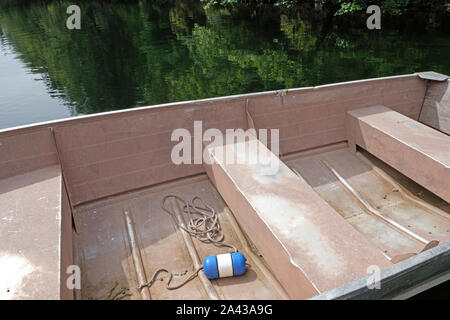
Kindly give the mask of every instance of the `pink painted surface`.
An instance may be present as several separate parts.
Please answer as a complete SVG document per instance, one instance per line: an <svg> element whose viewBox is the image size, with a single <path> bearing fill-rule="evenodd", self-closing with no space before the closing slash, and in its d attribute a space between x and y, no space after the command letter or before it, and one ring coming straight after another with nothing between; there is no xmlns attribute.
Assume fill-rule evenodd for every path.
<svg viewBox="0 0 450 320"><path fill-rule="evenodd" d="M218 190L233 212L239 222L252 240L290 296L295 299L303 299L365 276L370 265L378 265L381 269L391 264L375 246L368 241L364 236L353 228L310 187L303 182L282 162L260 142L253 139L259 151L264 150L256 162L257 154L249 150L249 141L207 149L212 163L209 171ZM270 163L277 169L271 172L263 171L261 163ZM224 160L227 156L236 157L241 163L230 164ZM249 151L250 157L244 155Z"/></svg>
<svg viewBox="0 0 450 320"><path fill-rule="evenodd" d="M256 129L263 128L280 128L280 151L281 155L334 143L346 140L345 129L345 113L350 110L377 104L382 104L417 120L425 92L425 82L414 76L409 77L393 78L358 82L289 90L283 100L278 96L260 96L249 99L249 111L252 116Z"/></svg>
<svg viewBox="0 0 450 320"><path fill-rule="evenodd" d="M384 106L374 106L366 108L350 111L348 117L349 143L360 146L424 187L450 203L450 137L445 134L407 117Z"/></svg>
<svg viewBox="0 0 450 320"><path fill-rule="evenodd" d="M384 79L289 90L282 102L280 96L274 93L251 94L243 97L226 97L214 100L167 105L163 108L155 108L131 110L122 113L102 115L54 125L72 203L76 205L102 198L204 172L201 166L173 165L170 160L170 152L175 142L171 142L171 132L177 128L185 128L192 131L194 120L203 121L203 132L209 128L217 128L221 130L249 127L245 105L248 99L248 110L254 121L256 129L280 128L280 154L286 154L339 142L346 140L345 125L345 111L366 106L376 103L383 103L406 115L417 119L425 90L424 82L414 75L404 77Z"/></svg>
<svg viewBox="0 0 450 320"><path fill-rule="evenodd" d="M16 224L2 224L2 235L7 239L1 250L21 250L18 245L23 242L31 247L46 244L43 250L54 247L54 236L58 231L61 235L62 251L61 256L25 251L25 256L33 265L40 264L62 273L72 258L71 246L72 242L69 200L63 189L61 225L59 230L43 213L52 212L52 207L41 207L34 197L42 193L52 201L61 196L51 173L58 159L49 127L55 130L63 168L68 184L68 193L73 204L79 207L106 202L85 215L77 217L79 223L87 223L77 249L82 252L81 260L92 258L93 251L105 248L97 231L106 230L122 235L121 223L115 215L120 216L121 208L115 207L109 211L109 204L133 191L138 192L175 184L190 176L197 176L205 171L201 165L174 165L170 160L170 152L175 142L170 141L171 132L177 128L187 128L191 132L194 120L202 120L204 131L209 128L248 128L249 122L245 107L248 99L248 112L256 129L280 128L281 154L294 155L298 152L347 141L346 112L375 104L383 104L413 119L418 119L425 91L425 83L415 75L288 90L283 99L275 92L260 93L128 110L55 122L0 132L0 206L18 214ZM308 297L318 292L361 276L367 262L380 259L378 250L369 258L360 250L374 248L326 203L288 171L275 178L272 186L248 178L249 167L232 168L233 178L220 166L212 166L208 172L224 199L232 199L229 206L244 223L245 231L257 242L268 246L262 254L275 270L279 261L284 262L280 276L294 297ZM299 244L321 243L303 233L299 236L287 235L282 243L267 236L267 224L262 220L253 218L260 212L272 216L264 210L272 209L272 191L287 197L275 202L293 204L294 210L286 210L293 218L293 225L305 220L317 228L326 248L307 252ZM127 257L126 247L113 252L102 252L98 258L89 260L89 292L96 293L107 290L116 275L122 277ZM279 297L266 282L262 270L257 270L239 286L234 286L232 281L224 280L223 297L258 298ZM150 233L143 228L141 237L161 240L161 247L175 247L182 256L182 244L176 239L165 238L164 230ZM52 282L42 291L42 295L71 299L73 293L64 289L62 276L57 285ZM191 191L188 186L174 189L183 193L204 192L215 194L215 188L208 183L196 185ZM142 222L148 218L148 198L131 201L138 206L137 221ZM13 238L16 225L29 231L24 239ZM45 237L36 231L48 230L46 239L33 244L27 235ZM262 201L257 209L253 207L244 194L248 193ZM21 295L32 296L37 288L28 283ZM338 261L345 261L341 266L346 274L342 276L330 269L339 265ZM332 258L328 264L320 263L320 257L309 257L314 253ZM293 256L305 263L301 271L290 261ZM266 288L248 295L239 291L243 288ZM166 255L157 248L144 248L157 257ZM111 268L106 282L96 277L106 273L101 268ZM20 211L31 215L25 220L18 220ZM161 298L169 296L162 286L158 290ZM217 194L219 200L211 199L223 209L225 205ZM110 264L115 261L121 263L116 271ZM236 189L236 182L247 187L241 190ZM202 255L211 251L198 246ZM383 256L378 264L382 267L386 262ZM284 226L276 232L282 235ZM250 184L260 185L254 190ZM148 264L149 271L156 266ZM160 227L159 221L153 228ZM288 280L297 279L298 283ZM197 294L202 297L201 289Z"/></svg>
<svg viewBox="0 0 450 320"><path fill-rule="evenodd" d="M450 135L450 80L440 82L431 82L429 83L427 92L420 115L420 119L419 120L425 124Z"/></svg>
<svg viewBox="0 0 450 320"><path fill-rule="evenodd" d="M351 225L368 239L374 245L390 257L401 256L410 253L417 254L424 248L424 244L416 239L381 220L369 212L365 206L347 189L322 161L327 163L336 170L359 195L368 202L375 205L381 214L395 221L429 241L438 240L441 244L450 240L450 211L442 212L437 206L446 202L416 184L367 152L362 150L355 154L345 146L339 149L308 155L293 157L287 161L288 165L296 169L313 189ZM410 191L414 195L418 194L426 197L426 201L419 201L410 195ZM396 181L405 181L401 185ZM425 205L433 202L433 206Z"/></svg>
<svg viewBox="0 0 450 320"><path fill-rule="evenodd" d="M0 134L0 179L6 178L21 174L30 171L42 168L51 165L57 164L58 162L50 130L46 129L41 129L26 133L6 134Z"/></svg>
<svg viewBox="0 0 450 320"><path fill-rule="evenodd" d="M0 180L0 221L0 235L1 239L0 258L0 299L60 299L61 295L60 269L61 253L60 243L61 239L61 175L59 166L52 166L6 179ZM70 298L65 292L63 297ZM66 244L72 243L66 240Z"/></svg>
<svg viewBox="0 0 450 320"><path fill-rule="evenodd" d="M147 113L135 115L131 113L116 119L100 119L90 122L61 127L55 130L62 155L62 159L65 173L70 185L69 189L74 205L128 191L203 172L201 165L176 165L171 160L171 150L178 141L172 142L171 137L173 130L183 127L193 133L194 121L202 121L204 131L211 127L223 130L227 128L246 128L245 111L242 102L229 102L231 103L199 104L190 104L173 108L150 109ZM218 115L223 112L225 117Z"/></svg>
<svg viewBox="0 0 450 320"><path fill-rule="evenodd" d="M221 299L280 299L284 297L283 290L277 289L279 285L267 269L260 256L254 254L245 237L241 235L240 229L220 195L204 174L195 177L183 179L116 197L112 200L104 200L80 206L74 214L79 226L78 233L74 235L79 255L79 262L82 267L82 282L81 299L100 299L106 295L117 280L119 286L126 285L133 295L125 299L142 299L137 289L138 281L133 261L131 247L123 214L123 208L130 208L144 269L148 279L158 268L165 268L179 274L187 273L185 276L175 275L171 285L178 284L195 269L181 232L174 219L161 208L161 201L167 194L175 194L189 201L195 196L199 196L218 212L225 242L233 245L246 256L251 266L244 276L213 280L212 284ZM157 282L149 289L152 299L209 299L199 278L195 278L179 289L175 290L167 290L165 286L167 279ZM208 256L229 252L229 248L215 246L192 238L195 249L201 260Z"/></svg>

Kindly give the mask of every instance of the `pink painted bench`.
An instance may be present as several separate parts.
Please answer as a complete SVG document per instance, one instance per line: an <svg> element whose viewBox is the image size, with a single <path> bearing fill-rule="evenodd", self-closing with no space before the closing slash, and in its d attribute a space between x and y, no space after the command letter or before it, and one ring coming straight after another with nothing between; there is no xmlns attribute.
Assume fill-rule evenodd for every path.
<svg viewBox="0 0 450 320"><path fill-rule="evenodd" d="M388 108L384 106L373 106L349 111L347 115L346 124L347 135L349 144L354 150L358 145L443 199L450 203L450 137L443 133Z"/></svg>
<svg viewBox="0 0 450 320"><path fill-rule="evenodd" d="M72 231L70 213L67 200L64 196L60 166L53 165L39 169L13 176L0 180L0 237L1 241L0 252L0 299L73 299L73 292L66 287L66 271L67 265L72 264Z"/></svg>
<svg viewBox="0 0 450 320"><path fill-rule="evenodd" d="M267 150L263 144L256 139L257 147L265 151L264 161L270 160L279 169L267 176L268 171L262 171L260 165L254 163L250 157L245 157L245 148L241 149L236 148L239 143L219 147L207 148L207 154L212 164L205 166L209 176L241 225L265 259L276 276L292 299L305 299L367 275L367 268L372 265L377 265L382 268L392 265L379 250L349 224L308 185L298 177L275 155ZM218 156L220 152L240 159L243 163L229 164ZM249 142L240 142L248 148Z"/></svg>

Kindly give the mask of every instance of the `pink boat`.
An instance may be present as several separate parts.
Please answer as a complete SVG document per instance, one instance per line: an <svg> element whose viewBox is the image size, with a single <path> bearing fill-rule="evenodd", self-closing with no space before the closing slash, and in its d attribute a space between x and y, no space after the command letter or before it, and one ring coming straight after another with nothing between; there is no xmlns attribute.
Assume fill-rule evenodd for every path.
<svg viewBox="0 0 450 320"><path fill-rule="evenodd" d="M273 91L166 104L78 117L8 129L0 131L0 275L0 299L404 299L450 279L450 90L448 77L434 72L412 74L311 87ZM171 157L176 143L171 134L180 127L195 136L194 121L202 121L202 134L209 129L232 129L246 137L241 143L244 147L251 143L266 151L264 158L277 167L276 171L266 175L245 157L238 163L229 163L219 156L221 152L242 158L236 142L213 146L200 141L200 151L209 161L176 164ZM187 208L179 198L189 201L197 197L216 214L225 246L202 240L189 232ZM247 266L244 275L210 279L202 268L203 258L230 252L231 247L245 255ZM279 152L268 151L273 141L263 141L262 136L244 133L249 129L279 129ZM172 274L171 286L184 284L175 290L167 289L168 273ZM198 151L198 142L192 141L192 151ZM162 267L169 272L153 276Z"/></svg>

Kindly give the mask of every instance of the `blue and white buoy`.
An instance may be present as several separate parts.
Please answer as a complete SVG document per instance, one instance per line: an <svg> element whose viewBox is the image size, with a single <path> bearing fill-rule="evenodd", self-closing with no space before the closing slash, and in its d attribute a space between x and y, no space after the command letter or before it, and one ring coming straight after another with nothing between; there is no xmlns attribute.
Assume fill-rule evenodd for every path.
<svg viewBox="0 0 450 320"><path fill-rule="evenodd" d="M246 272L246 262L245 258L243 254L239 252L230 253L222 254L214 256L209 256L204 259L203 264L204 272L208 279L214 279L235 276L240 276Z"/></svg>

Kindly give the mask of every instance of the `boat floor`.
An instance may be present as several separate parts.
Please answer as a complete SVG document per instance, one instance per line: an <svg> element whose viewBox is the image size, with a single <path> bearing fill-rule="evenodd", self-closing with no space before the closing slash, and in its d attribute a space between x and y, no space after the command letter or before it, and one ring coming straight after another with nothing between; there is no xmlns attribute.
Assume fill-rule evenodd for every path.
<svg viewBox="0 0 450 320"><path fill-rule="evenodd" d="M182 236L173 219L161 209L161 201L165 195L173 194L189 200L198 195L218 211L226 242L235 245L247 258L250 266L248 272L240 277L213 280L212 283L221 299L282 299L288 297L266 265L263 258L242 231L218 192L206 175L192 177L84 205L77 208L74 216L78 231L74 235L75 263L80 265L82 272L82 288L77 294L80 299L104 299L116 284L130 288L132 295L124 299L141 299L136 287L138 286L123 210L129 207L135 227L147 280L161 267L175 272L173 283L181 282L185 277L195 269ZM338 171L359 194L382 213L427 239L443 242L450 240L450 205L437 197L366 152L351 153L349 149L343 146L312 153L291 155L283 159L288 166L296 168L312 188L322 197L348 222L388 256L394 256L409 253L419 253L425 246L413 238L398 231L367 212L363 206L320 161L325 160ZM150 290L152 299L209 299L200 279L196 278L178 290L169 290L165 288L166 279L154 283ZM192 239L201 259L207 256L227 252L227 248L220 248Z"/></svg>
<svg viewBox="0 0 450 320"><path fill-rule="evenodd" d="M194 271L194 267L181 233L171 216L161 209L161 202L164 196L170 194L177 195L188 201L198 195L218 212L225 242L233 245L246 256L250 266L248 271L242 276L234 278L225 278L211 281L220 298L225 299L280 299L288 297L284 291L268 270L255 248L251 247L223 200L205 174L145 190L84 207L75 214L78 232L74 234L75 249L78 253L79 264L82 271L82 280L81 299L104 299L117 281L118 287L124 286L130 288L132 295L129 299L140 299L140 295L136 288L138 284L129 241L126 224L123 213L124 208L130 209L147 279L148 280L158 268L165 268L176 274L170 285L175 285L185 279L187 275ZM152 299L209 299L198 277L176 290L167 290L165 286L167 279L155 282L150 289ZM228 248L203 243L193 237L195 247L200 259L212 255L229 252ZM160 278L166 275L161 274Z"/></svg>
<svg viewBox="0 0 450 320"><path fill-rule="evenodd" d="M286 162L291 168L295 168L312 188L349 223L389 257L393 257L411 253L418 253L424 249L425 244L372 214L342 182L324 165L324 161L337 171L360 196L383 215L393 220L409 230L429 241L436 240L442 243L450 240L450 208L448 203L434 195L383 162L363 150L354 154L346 148L290 160Z"/></svg>

